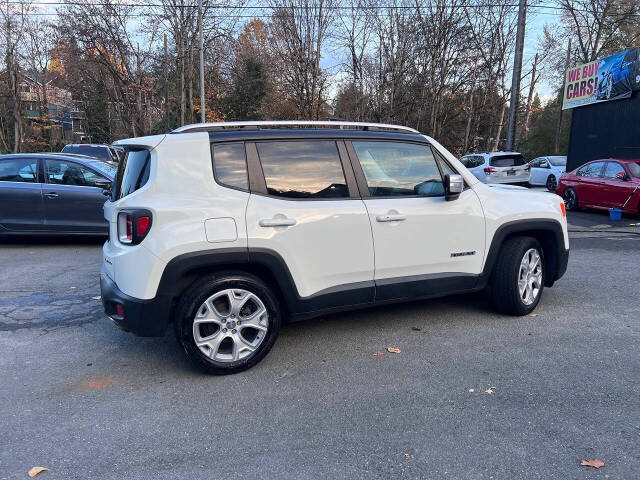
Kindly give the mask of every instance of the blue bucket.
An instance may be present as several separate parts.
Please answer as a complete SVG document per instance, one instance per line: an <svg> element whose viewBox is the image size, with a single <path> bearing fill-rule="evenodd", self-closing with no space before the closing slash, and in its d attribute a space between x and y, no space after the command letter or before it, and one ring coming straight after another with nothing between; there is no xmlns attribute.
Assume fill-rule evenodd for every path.
<svg viewBox="0 0 640 480"><path fill-rule="evenodd" d="M610 220L613 221L620 221L622 218L622 209L610 208L609 210Z"/></svg>

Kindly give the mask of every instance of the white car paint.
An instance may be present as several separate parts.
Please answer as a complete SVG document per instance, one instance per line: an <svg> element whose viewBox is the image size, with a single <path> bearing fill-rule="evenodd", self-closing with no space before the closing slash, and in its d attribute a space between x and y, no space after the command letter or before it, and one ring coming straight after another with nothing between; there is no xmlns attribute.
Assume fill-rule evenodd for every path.
<svg viewBox="0 0 640 480"><path fill-rule="evenodd" d="M539 186L540 185L544 186L547 184L547 180L550 176L554 176L556 183L566 171L566 156L554 156L552 157L548 156L546 157L539 157L532 160L528 163L531 167L531 175L530 184ZM559 161L557 160L564 161L564 165L553 165Z"/></svg>
<svg viewBox="0 0 640 480"><path fill-rule="evenodd" d="M457 200L448 202L441 198L407 198L320 200L290 200L245 192L222 186L214 182L209 135L205 131L122 140L116 144L145 147L151 150L151 168L148 182L140 189L114 202L106 201L105 217L110 223L110 239L103 247L105 271L123 293L139 299L150 299L155 296L165 265L179 255L219 248L267 248L277 251L287 263L299 295L306 297L337 286L380 278L455 272L476 274L482 271L491 240L498 226L513 220L548 217L561 223L568 249L567 223L560 210L561 199L553 194L517 189L491 188L478 181L452 154L434 140L427 137L432 145L465 180L467 187ZM121 244L117 239L117 213L124 208L145 208L152 212L153 224L143 242L134 246ZM232 219L236 227L236 235L228 235L230 220L224 222L225 231L217 236L207 225L208 219ZM400 215L404 220L377 222L378 215ZM450 253L458 251L475 253L453 258Z"/></svg>
<svg viewBox="0 0 640 480"><path fill-rule="evenodd" d="M519 152L509 152L499 151L497 152L491 152L473 153L465 155L460 159L460 163L466 167L471 173L483 183L490 184L509 184L528 183L530 178L529 166L522 160L522 165L512 166L499 166L495 165L496 161L502 157L516 156L523 157Z"/></svg>
<svg viewBox="0 0 640 480"><path fill-rule="evenodd" d="M366 208L362 200L292 200L251 194L246 214L247 231L249 248L267 248L276 251L285 261L291 273L300 296L305 297L334 286L372 280L374 267L373 260L373 241ZM284 224L294 222L290 227Z"/></svg>

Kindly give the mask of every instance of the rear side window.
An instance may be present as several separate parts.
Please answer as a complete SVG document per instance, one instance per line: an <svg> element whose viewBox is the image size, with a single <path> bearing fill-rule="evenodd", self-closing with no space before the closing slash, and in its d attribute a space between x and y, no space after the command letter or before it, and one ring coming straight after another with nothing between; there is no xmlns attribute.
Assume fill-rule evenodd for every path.
<svg viewBox="0 0 640 480"><path fill-rule="evenodd" d="M524 159L522 155L501 155L491 157L490 162L490 166L499 167L506 167L521 166L525 164Z"/></svg>
<svg viewBox="0 0 640 480"><path fill-rule="evenodd" d="M8 159L0 160L0 181L11 182L19 182L36 183L37 179L37 159L33 158L12 158Z"/></svg>
<svg viewBox="0 0 640 480"><path fill-rule="evenodd" d="M599 177L604 164L604 162L595 162L586 165L580 168L576 173L578 176L591 177Z"/></svg>
<svg viewBox="0 0 640 480"><path fill-rule="evenodd" d="M292 198L347 198L349 194L336 143L332 141L317 140L319 141L280 141L257 143L256 146L262 167L267 187L267 192L271 195Z"/></svg>
<svg viewBox="0 0 640 480"><path fill-rule="evenodd" d="M235 143L231 144L220 144L212 146L213 154L213 162L214 174L216 181L222 185L244 190L248 190L247 165L246 161L245 148L244 143Z"/></svg>
<svg viewBox="0 0 640 480"><path fill-rule="evenodd" d="M148 150L144 149L137 149L133 150L127 150L124 159L119 163L115 183L112 188L112 193L111 200L115 201L130 194L144 186L148 180L150 171L150 154Z"/></svg>

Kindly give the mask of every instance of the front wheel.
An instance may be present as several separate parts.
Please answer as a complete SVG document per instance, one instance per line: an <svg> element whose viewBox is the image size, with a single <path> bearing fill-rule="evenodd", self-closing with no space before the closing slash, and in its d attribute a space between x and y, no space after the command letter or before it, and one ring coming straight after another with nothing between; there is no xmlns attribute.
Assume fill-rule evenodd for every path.
<svg viewBox="0 0 640 480"><path fill-rule="evenodd" d="M563 193L563 198L565 205L566 209L570 211L578 209L578 198L577 194L573 188L567 188Z"/></svg>
<svg viewBox="0 0 640 480"><path fill-rule="evenodd" d="M224 272L212 277L208 277L196 282L182 297L176 310L175 324L177 338L189 358L207 373L220 375L235 373L251 368L265 357L273 345L279 333L281 317L278 299L267 285L258 278L244 273Z"/></svg>
<svg viewBox="0 0 640 480"><path fill-rule="evenodd" d="M557 185L557 181L554 175L549 175L546 182L546 188L551 192L555 192Z"/></svg>
<svg viewBox="0 0 640 480"><path fill-rule="evenodd" d="M528 314L535 309L541 297L544 287L544 256L543 251L538 241L531 237L511 237L505 241L500 251L498 260L495 265L491 280L491 288L492 302L495 309L502 313L520 316Z"/></svg>

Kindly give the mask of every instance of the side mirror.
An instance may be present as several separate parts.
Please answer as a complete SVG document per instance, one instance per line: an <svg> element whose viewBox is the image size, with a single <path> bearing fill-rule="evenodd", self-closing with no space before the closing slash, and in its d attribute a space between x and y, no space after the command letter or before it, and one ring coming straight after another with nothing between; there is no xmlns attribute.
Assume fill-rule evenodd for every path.
<svg viewBox="0 0 640 480"><path fill-rule="evenodd" d="M616 179L624 181L628 180L627 174L624 172L619 172L617 173L616 174Z"/></svg>
<svg viewBox="0 0 640 480"><path fill-rule="evenodd" d="M449 201L457 199L464 189L464 180L462 176L457 174L446 174L444 179L445 197L446 200Z"/></svg>
<svg viewBox="0 0 640 480"><path fill-rule="evenodd" d="M103 189L102 192L104 196L109 196L111 195L111 191L112 183L111 181L104 179L106 180L97 180L94 182L94 186Z"/></svg>

